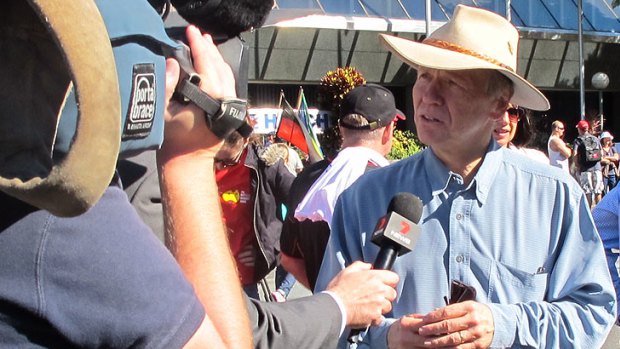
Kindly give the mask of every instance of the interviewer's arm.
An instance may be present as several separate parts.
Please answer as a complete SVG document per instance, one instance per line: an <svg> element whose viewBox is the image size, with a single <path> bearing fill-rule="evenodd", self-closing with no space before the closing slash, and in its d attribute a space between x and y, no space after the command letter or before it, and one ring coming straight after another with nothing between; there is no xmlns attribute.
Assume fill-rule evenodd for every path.
<svg viewBox="0 0 620 349"><path fill-rule="evenodd" d="M250 348L252 344L248 317L236 269L231 255L225 228L222 221L214 172L214 156L222 144L207 128L203 113L195 107L171 102L167 107L164 145L158 153L158 160L168 246L193 286L206 311L205 320L186 347L233 348ZM196 70L203 79L200 87L214 98L235 96L234 79L230 68L223 60L209 37L202 38L196 28L190 27L187 32ZM166 94L169 100L178 78L179 66L175 60L167 60Z"/></svg>

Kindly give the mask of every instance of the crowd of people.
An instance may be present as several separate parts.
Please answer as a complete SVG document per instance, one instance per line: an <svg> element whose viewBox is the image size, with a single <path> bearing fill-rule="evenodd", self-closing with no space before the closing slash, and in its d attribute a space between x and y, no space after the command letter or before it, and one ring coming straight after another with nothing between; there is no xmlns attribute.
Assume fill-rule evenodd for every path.
<svg viewBox="0 0 620 349"><path fill-rule="evenodd" d="M560 120L556 120L551 123L551 132L548 138L546 154L534 144L538 130L533 125L531 111L519 106L511 106L507 110L505 116L497 121L493 135L497 143L504 147L519 151L534 160L560 168L573 176L580 185L585 193L591 208L601 201L602 197L616 186L618 175L618 163L620 158L613 142L613 135L608 131L595 131L588 121L584 120L579 121L574 128L579 132L571 144L564 139L565 131L565 124ZM589 154L593 153L593 159Z"/></svg>
<svg viewBox="0 0 620 349"><path fill-rule="evenodd" d="M355 87L343 97L338 118L342 147L334 157L303 166L295 149L274 139L258 144L237 119L224 136L216 134L212 117L200 103L181 101L175 93L184 78L179 60L157 56L159 104L153 104L165 125L161 147L112 163L101 158L119 153L118 121L95 135L87 122L117 118L120 104L110 63L114 62L105 27L93 1L67 0L64 8L49 0L38 0L36 6L11 1L6 11L25 24L0 33L21 55L3 52L10 64L2 68L14 86L17 81L58 81L41 86L45 93L31 93L32 84L22 84L16 93L3 95L2 137L4 158L18 163L0 162L0 201L6 209L0 217L0 347L288 348L505 348L570 348L601 347L617 321L620 278L617 267L620 244L620 199L618 157L610 131L596 136L585 119L576 124L579 135L570 146L564 139L564 122L554 121L546 154L532 147L532 112L551 108L544 94L517 73L518 30L506 19L488 10L458 5L449 21L420 42L380 33L378 41L417 73L412 92L416 134L426 149L403 160L388 162L396 120L405 118L386 87L369 83ZM215 46L212 35L191 24L184 30L199 83L196 94L241 108L245 102L238 100L234 72ZM397 257L390 271L371 267L380 250L373 238L393 198L404 192L416 195L421 201L419 221L411 222L419 233L412 252ZM67 154L50 156L66 96L76 88L78 120L74 146ZM222 22L244 17L243 29L260 26L269 11L271 0L216 3ZM259 290L268 272L279 269L274 292L266 292L261 302ZM286 300L294 279L314 292L310 296ZM84 91L95 76L109 87L104 98ZM80 34L86 24L93 27L87 38L102 50L85 52ZM70 62L67 73L40 60L47 56ZM97 142L79 142L85 134L117 146L111 150ZM202 3L177 0L171 4L181 8L207 6ZM468 297L455 299L455 284L469 291ZM230 108L221 108L217 118L235 117ZM162 25L157 13L153 10L148 23ZM60 41L59 52L40 54ZM69 15L75 16L77 25L60 20ZM409 227L395 234L408 240ZM118 2L119 10L139 4ZM91 170L108 176L91 176ZM30 69L14 69L22 63Z"/></svg>
<svg viewBox="0 0 620 349"><path fill-rule="evenodd" d="M588 121L584 120L579 121L575 127L578 134L572 143L568 143L564 138L565 128L563 121L557 120L552 123L551 134L548 141L548 152L551 165L560 168L569 173L577 180L585 193L591 208L598 204L603 196L614 188L617 183L617 177L619 156L613 142L613 135L608 131L602 131L597 135Z"/></svg>

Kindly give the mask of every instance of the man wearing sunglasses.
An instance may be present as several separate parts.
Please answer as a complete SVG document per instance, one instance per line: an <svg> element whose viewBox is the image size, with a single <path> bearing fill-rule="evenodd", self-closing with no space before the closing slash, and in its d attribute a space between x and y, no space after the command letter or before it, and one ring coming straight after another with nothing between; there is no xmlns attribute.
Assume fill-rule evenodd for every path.
<svg viewBox="0 0 620 349"><path fill-rule="evenodd" d="M569 173L569 159L572 155L572 151L566 144L563 139L565 132L565 126L561 121L557 120L552 123L552 131L550 137L548 141L548 152L551 166L559 167Z"/></svg>
<svg viewBox="0 0 620 349"><path fill-rule="evenodd" d="M261 158L258 146L250 142L248 138L235 131L224 140L224 144L215 156L216 177L220 202L231 248L244 289L249 297L259 299L257 283L267 275L276 265L279 252L279 240L283 222L282 207L295 177L288 170L282 160L272 163Z"/></svg>

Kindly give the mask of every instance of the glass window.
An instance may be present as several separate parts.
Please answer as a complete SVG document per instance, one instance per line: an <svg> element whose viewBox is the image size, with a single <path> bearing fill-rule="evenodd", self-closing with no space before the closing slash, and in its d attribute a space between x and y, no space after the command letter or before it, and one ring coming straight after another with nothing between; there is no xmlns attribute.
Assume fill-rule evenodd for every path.
<svg viewBox="0 0 620 349"><path fill-rule="evenodd" d="M506 0L475 0L479 7L484 8L491 11L499 14L505 17L506 15Z"/></svg>
<svg viewBox="0 0 620 349"><path fill-rule="evenodd" d="M616 16L620 17L620 6L619 6L615 8L613 8L613 10L616 15ZM605 0L607 4L609 4L611 8L611 2L612 4L613 0Z"/></svg>
<svg viewBox="0 0 620 349"><path fill-rule="evenodd" d="M278 8L285 8L306 9L320 9L320 5L319 7L317 0L276 0L276 5L277 3Z"/></svg>
<svg viewBox="0 0 620 349"><path fill-rule="evenodd" d="M578 30L578 13L577 6L573 0L542 0L543 4L545 5L562 29ZM583 30L593 30L593 29L589 22L584 19L582 23L583 27Z"/></svg>
<svg viewBox="0 0 620 349"><path fill-rule="evenodd" d="M403 9L400 5L397 0L360 0L361 3L365 8L369 16L374 17L399 18L407 18L407 16Z"/></svg>
<svg viewBox="0 0 620 349"><path fill-rule="evenodd" d="M517 12L516 13L513 7L511 7L511 22L516 26L525 26L524 22L523 21Z"/></svg>
<svg viewBox="0 0 620 349"><path fill-rule="evenodd" d="M608 4L603 0L583 0L582 4L584 16L595 29L599 31L620 32L620 23Z"/></svg>
<svg viewBox="0 0 620 349"><path fill-rule="evenodd" d="M445 11L448 15L450 17L452 16L455 8L458 4L462 4L470 6L476 6L473 2L472 0L465 0L461 1L457 0L436 0L439 4L439 5L443 7Z"/></svg>
<svg viewBox="0 0 620 349"><path fill-rule="evenodd" d="M412 18L418 20L425 20L426 6L426 0L406 0L402 1L407 11ZM431 0L431 19L434 21L447 21L448 19L446 15L443 11L439 6L435 0Z"/></svg>
<svg viewBox="0 0 620 349"><path fill-rule="evenodd" d="M425 20L426 7L426 0L276 0L279 9L323 9L327 14L380 17L384 18ZM514 25L524 27L574 30L578 30L577 0L511 0L511 20ZM620 32L620 7L612 9L610 4L614 0L582 0L584 13L583 24L583 31ZM460 4L484 8L504 16L506 12L506 0L430 0L432 21L446 21L451 17L456 6Z"/></svg>
<svg viewBox="0 0 620 349"><path fill-rule="evenodd" d="M360 5L358 0L320 0L321 3L324 9L327 14L338 14L356 16L366 16L366 15L363 9Z"/></svg>
<svg viewBox="0 0 620 349"><path fill-rule="evenodd" d="M551 28L557 28L560 26L551 15L547 9L541 2L540 0L533 0L529 1L511 1L511 5L513 12L517 16L513 16L512 22L516 24L515 20L517 17L522 21L523 25L528 27Z"/></svg>

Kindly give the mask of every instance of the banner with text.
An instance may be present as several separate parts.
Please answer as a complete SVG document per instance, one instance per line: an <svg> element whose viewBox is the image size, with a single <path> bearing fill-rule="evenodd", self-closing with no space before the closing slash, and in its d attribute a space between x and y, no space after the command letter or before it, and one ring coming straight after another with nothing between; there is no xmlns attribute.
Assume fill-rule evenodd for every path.
<svg viewBox="0 0 620 349"><path fill-rule="evenodd" d="M262 134L275 133L279 120L281 116L282 110L277 108L250 108L248 111L250 118L255 122L254 129L254 133ZM324 130L330 127L330 119L331 111L318 110L317 108L309 108L308 110L310 117L310 123L313 129L316 134L322 134Z"/></svg>

